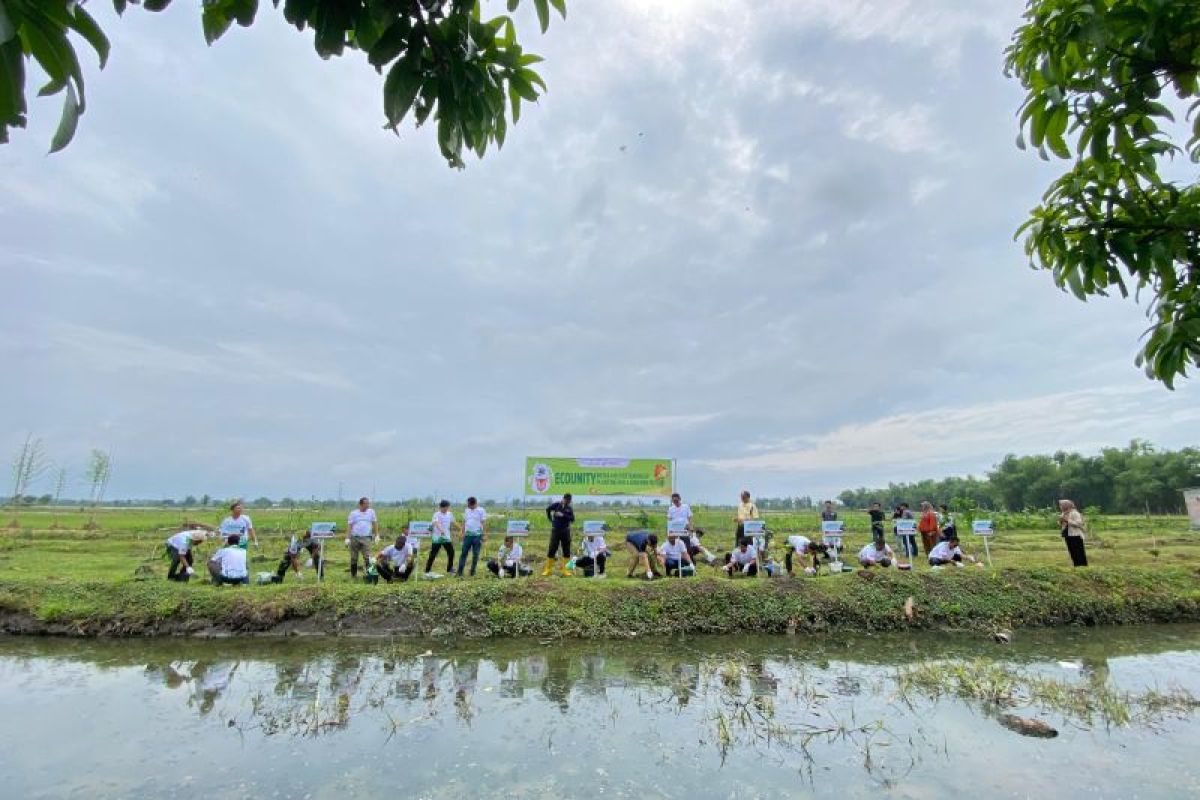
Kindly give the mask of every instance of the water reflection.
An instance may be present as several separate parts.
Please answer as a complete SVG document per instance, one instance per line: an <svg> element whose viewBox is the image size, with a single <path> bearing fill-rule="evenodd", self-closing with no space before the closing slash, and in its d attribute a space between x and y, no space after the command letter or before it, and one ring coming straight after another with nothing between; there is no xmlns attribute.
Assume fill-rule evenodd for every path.
<svg viewBox="0 0 1200 800"><path fill-rule="evenodd" d="M28 701L45 703L62 691L64 670L78 671L81 686L105 679L123 706L110 720L115 730L140 721L130 700L150 693L171 734L205 743L233 735L249 757L274 743L315 763L350 771L358 762L341 760L343 751L379 760L397 751L420 754L412 795L497 794L486 787L496 781L515 794L624 796L706 794L726 780L726 796L789 794L800 780L807 793L823 794L845 786L878 789L920 784L929 797L963 784L959 768L984 775L996 791L1017 790L987 771L994 758L1028 763L1040 725L1062 732L1053 747L1073 747L1072 758L1114 769L1108 754L1115 745L1136 764L1167 763L1200 742L1196 695L1200 693L1200 629L1173 628L1159 649L1147 655L1142 632L1129 639L1030 639L1009 648L917 637L810 642L779 639L729 641L684 639L630 643L372 643L244 642L67 643L8 640L0 648L0 708L8 715ZM1168 748L1121 733L1141 726L1180 734ZM1042 792L1056 793L1052 767L1023 778L1042 782ZM642 762L656 777L648 783L619 767ZM754 792L742 792L748 765L753 765Z"/></svg>

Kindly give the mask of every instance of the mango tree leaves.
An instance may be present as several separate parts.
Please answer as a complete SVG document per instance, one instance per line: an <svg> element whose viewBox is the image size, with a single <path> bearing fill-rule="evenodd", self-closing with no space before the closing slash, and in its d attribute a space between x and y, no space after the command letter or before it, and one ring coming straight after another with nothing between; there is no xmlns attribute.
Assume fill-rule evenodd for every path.
<svg viewBox="0 0 1200 800"><path fill-rule="evenodd" d="M483 156L490 144L504 145L510 109L514 123L519 117L521 102L536 102L547 85L530 66L542 60L517 44L514 19L507 15L482 19L483 0L271 0L297 30L313 30L315 52L323 58L342 55L347 49L361 51L378 72L385 73L383 105L385 126L395 132L410 113L416 126L434 118L440 151L449 165L462 168L464 150ZM0 0L0 143L7 141L9 128L26 126L25 65L34 58L51 79L39 94L65 94L61 121L51 143L52 153L70 143L85 107L84 81L72 37L84 40L96 52L102 69L109 56L109 41L77 0ZM236 24L245 27L254 23L260 0L203 0L201 30L210 45ZM552 9L565 18L566 0L531 0L541 31L548 29ZM152 12L166 8L171 0L141 0L142 7ZM119 14L139 0L113 0ZM517 11L522 0L506 0L508 12Z"/></svg>
<svg viewBox="0 0 1200 800"><path fill-rule="evenodd" d="M1181 184L1163 179L1159 171L1165 160L1185 155L1200 163L1200 77L1200 3L1181 0L1030 0L1023 23L1006 52L1006 72L1018 78L1028 93L1019 113L1018 147L1032 146L1042 157L1072 160L1071 168L1051 185L1020 230L1032 267L1049 270L1058 286L1083 300L1115 288L1124 295L1145 293L1150 299L1151 324L1137 360L1149 376L1172 388L1174 380L1200 363L1200 183ZM1176 116L1162 99L1166 91L1185 101L1190 137L1182 146L1167 135Z"/></svg>

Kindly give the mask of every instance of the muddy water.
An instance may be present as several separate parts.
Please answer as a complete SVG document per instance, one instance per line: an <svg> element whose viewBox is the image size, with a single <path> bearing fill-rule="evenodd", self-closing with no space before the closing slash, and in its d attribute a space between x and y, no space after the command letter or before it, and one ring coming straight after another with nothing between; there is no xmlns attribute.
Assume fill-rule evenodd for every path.
<svg viewBox="0 0 1200 800"><path fill-rule="evenodd" d="M894 797L1200 798L1200 626L1019 632L1008 646L984 638L931 634L807 640L792 638L691 638L613 643L254 641L77 641L0 638L0 768L6 797L545 797L661 798Z"/></svg>

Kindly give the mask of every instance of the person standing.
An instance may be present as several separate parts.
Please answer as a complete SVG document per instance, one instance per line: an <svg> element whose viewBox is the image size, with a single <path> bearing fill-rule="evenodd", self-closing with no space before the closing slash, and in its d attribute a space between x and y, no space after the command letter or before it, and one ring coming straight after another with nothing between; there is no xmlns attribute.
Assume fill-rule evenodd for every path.
<svg viewBox="0 0 1200 800"><path fill-rule="evenodd" d="M260 547L251 518L243 512L243 503L239 500L235 500L230 506L230 514L220 523L219 531L224 537L236 532L239 536L239 546L244 550L248 549L249 544L252 540L255 547Z"/></svg>
<svg viewBox="0 0 1200 800"><path fill-rule="evenodd" d="M741 501L737 507L734 520L737 523L734 546L735 550L744 536L744 523L748 520L755 520L759 519L759 512L756 506L751 500L751 495L749 491L743 490L740 495Z"/></svg>
<svg viewBox="0 0 1200 800"><path fill-rule="evenodd" d="M479 505L477 500L474 496L467 498L467 504L463 514L463 525L464 535L457 570L457 576L462 578L468 553L472 552L472 558L469 575L475 576L480 553L486 538L486 523L487 515L485 509Z"/></svg>
<svg viewBox="0 0 1200 800"><path fill-rule="evenodd" d="M348 543L350 554L350 572L352 580L357 577L359 556L361 556L365 573L371 565L371 541L378 542L378 525L375 511L370 506L369 497L360 497L357 508L348 515Z"/></svg>
<svg viewBox="0 0 1200 800"><path fill-rule="evenodd" d="M562 553L558 563L560 575L570 576L571 572L567 569L566 564L571 555L571 526L575 519L572 503L572 495L566 492L561 500L549 505L546 510L546 515L551 524L551 532L547 558L541 576L546 577L551 575L554 568L556 553Z"/></svg>
<svg viewBox="0 0 1200 800"><path fill-rule="evenodd" d="M893 529L894 534L899 541L901 549L907 558L914 559L918 555L918 551L915 533L908 533L902 534L898 532L898 527L894 524ZM893 520L898 520L900 519L909 520L913 519L913 515L907 503L901 503L895 507L893 514Z"/></svg>
<svg viewBox="0 0 1200 800"><path fill-rule="evenodd" d="M922 540L922 545L927 556L931 553L933 548L937 545L940 537L940 528L938 519L930 502L924 500L921 504L921 516L918 521L917 528Z"/></svg>
<svg viewBox="0 0 1200 800"><path fill-rule="evenodd" d="M454 561L453 530L456 526L455 519L448 500L440 500L438 511L433 514L431 537L432 544L430 552L426 560L425 571L427 577L431 572L437 555L443 547L447 552L447 575L454 570Z"/></svg>
<svg viewBox="0 0 1200 800"><path fill-rule="evenodd" d="M1065 499L1059 499L1060 514L1059 521L1062 536L1066 545L1074 567L1088 567L1084 537L1085 525L1083 517L1071 500Z"/></svg>
<svg viewBox="0 0 1200 800"><path fill-rule="evenodd" d="M870 519L872 541L885 542L884 529L884 513L879 502L875 501L870 504L868 512Z"/></svg>

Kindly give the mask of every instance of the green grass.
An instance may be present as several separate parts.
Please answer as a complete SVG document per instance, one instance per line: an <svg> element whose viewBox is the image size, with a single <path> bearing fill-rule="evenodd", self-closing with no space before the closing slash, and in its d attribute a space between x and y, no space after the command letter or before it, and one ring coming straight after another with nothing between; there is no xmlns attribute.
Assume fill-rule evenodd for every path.
<svg viewBox="0 0 1200 800"><path fill-rule="evenodd" d="M1068 624L1111 624L1200 619L1200 535L1188 532L1185 517L1108 517L1091 521L1099 537L1088 545L1092 568L1074 571L1051 519L1048 528L999 529L991 547L995 569L927 570L788 579L729 580L704 567L696 578L648 583L624 579L625 557L618 552L606 581L565 578L498 581L482 572L474 578L371 587L349 581L346 554L339 539L329 545L328 581L322 587L289 579L283 586L217 588L195 581L187 585L168 584L162 542L186 518L216 524L222 514L156 510L100 510L94 514L21 509L0 515L0 607L5 629L72 634L131 634L277 631L427 633L439 626L461 635L624 636L683 631L712 633L856 630L943 626L985 629L1006 626ZM253 511L262 551L254 556L252 571L273 571L289 534L316 520L343 520L344 513ZM711 550L725 550L733 537L728 511L698 511L696 521L710 532L705 540ZM816 514L768 515L777 537L797 531L815 535ZM606 519L615 530L608 541L616 550L624 530L645 522L628 512L579 516ZM535 531L526 543L526 554L543 554L549 533L544 518L530 512ZM848 550L855 551L869 538L865 514L849 516ZM404 526L408 514L385 509L379 516L388 534ZM980 542L967 535L965 548L982 556ZM911 596L917 612L910 621L902 611ZM493 535L484 550L490 556L500 540ZM650 526L661 531L666 523L657 515ZM496 513L493 526L500 530L504 521Z"/></svg>

